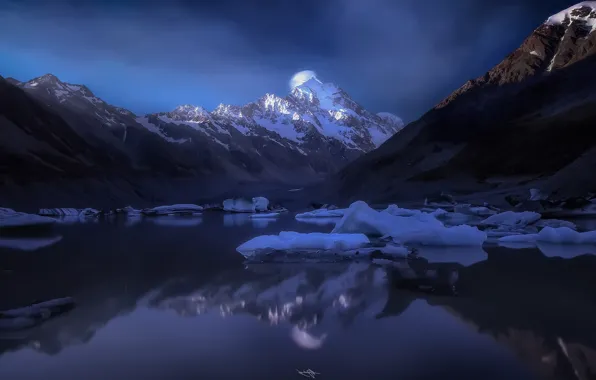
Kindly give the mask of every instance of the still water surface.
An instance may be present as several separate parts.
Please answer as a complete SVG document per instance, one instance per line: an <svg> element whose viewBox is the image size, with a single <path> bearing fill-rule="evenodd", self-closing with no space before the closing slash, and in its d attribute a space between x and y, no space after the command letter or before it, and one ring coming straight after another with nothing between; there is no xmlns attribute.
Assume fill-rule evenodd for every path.
<svg viewBox="0 0 596 380"><path fill-rule="evenodd" d="M136 223L121 221L56 226L47 237L63 237L54 244L32 252L0 248L0 310L51 298L73 296L79 304L72 312L29 331L0 334L0 379L111 379L301 379L298 371L315 370L317 379L584 379L596 378L596 256L576 251L499 248L426 250L422 254L430 259L427 269L457 273L457 296L439 296L399 289L390 282L387 268L366 262L329 264L245 264L235 248L253 236L285 230L327 232L333 227L328 224L315 225L298 223L289 215L276 220L252 220L243 215L204 214L201 218L181 219L170 217Z"/></svg>

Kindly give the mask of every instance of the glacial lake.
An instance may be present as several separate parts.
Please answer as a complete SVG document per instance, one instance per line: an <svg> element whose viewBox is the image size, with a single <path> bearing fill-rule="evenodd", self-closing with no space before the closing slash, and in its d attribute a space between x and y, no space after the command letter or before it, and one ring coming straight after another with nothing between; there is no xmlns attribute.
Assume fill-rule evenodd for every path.
<svg viewBox="0 0 596 380"><path fill-rule="evenodd" d="M389 268L366 261L347 263L246 264L234 248L258 234L276 234L283 230L329 232L333 225L298 223L290 213L276 220L251 220L245 215L207 213L195 218L164 217L134 222L123 219L107 222L56 225L47 232L0 239L0 311L43 300L71 296L79 302L74 310L30 330L0 333L0 379L13 380L44 379L126 380L135 379L388 379L590 379L596 377L596 257L577 247L552 247L514 250L495 246L420 250L428 260L420 270L456 275L456 295L439 295L395 286ZM7 246L44 245L48 246L32 251L14 250Z"/></svg>

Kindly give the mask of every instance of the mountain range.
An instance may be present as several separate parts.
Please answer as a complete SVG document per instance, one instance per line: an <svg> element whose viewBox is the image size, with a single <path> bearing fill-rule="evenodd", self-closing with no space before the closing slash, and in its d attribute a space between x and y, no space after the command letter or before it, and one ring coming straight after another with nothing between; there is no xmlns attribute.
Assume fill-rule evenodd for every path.
<svg viewBox="0 0 596 380"><path fill-rule="evenodd" d="M539 188L553 197L562 197L596 191L596 132L594 128L596 114L596 1L581 2L550 17L501 62L484 74L467 82L416 121L410 124L378 149L360 158L340 171L333 179L333 191L347 198L401 199L420 196L423 191L449 190L498 192L502 189L529 186Z"/></svg>
<svg viewBox="0 0 596 380"><path fill-rule="evenodd" d="M155 186L167 187L186 202L204 192L207 185L221 181L229 187L239 183L280 183L301 185L326 178L316 195L348 200L391 201L396 199L419 198L437 190L499 194L538 188L555 198L596 192L596 131L593 127L596 119L596 2L587 0L551 16L496 66L460 87L417 120L405 126L399 117L388 113L372 114L357 103L336 85L323 83L314 77L297 86L285 97L268 94L245 106L222 105L210 112L198 106L182 105L169 112L140 115L105 103L84 86L66 83L49 74L26 82L0 78L0 183L4 200L45 197L49 188L60 188L65 181L78 196L83 180L86 194L108 194L113 201L125 194L152 202L169 199L168 192L155 192Z"/></svg>
<svg viewBox="0 0 596 380"><path fill-rule="evenodd" d="M361 107L343 90L332 84L324 84L314 77L296 87L285 97L268 94L256 101L242 106L220 105L210 113L200 106L182 105L171 111L139 116L128 110L110 105L93 94L88 87L63 82L53 75L49 74L24 82L10 78L1 81L0 88L3 104L3 154L10 156L2 162L21 162L17 171L13 165L2 167L0 177L14 181L30 181L90 175L122 176L221 177L250 181L306 182L333 173L353 159L375 148L404 126L400 118L388 113L372 114Z"/></svg>

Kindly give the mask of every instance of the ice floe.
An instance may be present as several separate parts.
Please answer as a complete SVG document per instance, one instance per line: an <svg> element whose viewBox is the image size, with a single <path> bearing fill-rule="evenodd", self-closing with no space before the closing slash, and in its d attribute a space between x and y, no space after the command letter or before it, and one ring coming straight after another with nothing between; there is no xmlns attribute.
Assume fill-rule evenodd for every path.
<svg viewBox="0 0 596 380"><path fill-rule="evenodd" d="M252 199L255 211L259 212L263 212L268 210L269 205L269 201L267 198L263 197L254 197Z"/></svg>
<svg viewBox="0 0 596 380"><path fill-rule="evenodd" d="M72 208L53 208L49 209L40 209L38 213L39 215L44 216L77 216L79 215L81 211L80 209Z"/></svg>
<svg viewBox="0 0 596 380"><path fill-rule="evenodd" d="M466 215L483 216L485 217L497 214L499 210L497 209L485 206L473 206L469 204L459 204L454 206L454 212Z"/></svg>
<svg viewBox="0 0 596 380"><path fill-rule="evenodd" d="M411 209L407 209L401 208L394 204L390 205L384 210L381 212L385 212L395 216L405 216L403 217L416 216L422 214L423 212L419 210Z"/></svg>
<svg viewBox="0 0 596 380"><path fill-rule="evenodd" d="M336 217L328 217L324 218L297 218L296 220L301 223L304 223L316 225L320 226L335 225L339 219Z"/></svg>
<svg viewBox="0 0 596 380"><path fill-rule="evenodd" d="M170 205L160 206L152 208L141 210L142 214L149 216L172 215L186 215L199 214L203 211L203 207L193 204L176 204L174 205Z"/></svg>
<svg viewBox="0 0 596 380"><path fill-rule="evenodd" d="M533 225L539 228L550 227L555 228L566 227L574 230L578 229L575 223L569 221L554 219L540 219Z"/></svg>
<svg viewBox="0 0 596 380"><path fill-rule="evenodd" d="M243 199L244 198L231 199L227 199L223 201L223 207L224 211L233 212L251 213L267 211L269 206L269 199L262 197L255 197L251 200Z"/></svg>
<svg viewBox="0 0 596 380"><path fill-rule="evenodd" d="M553 228L547 226L539 232L535 234L524 234L501 237L498 242L509 243L518 243L541 242L556 244L596 244L596 231L582 232L578 232L570 228L566 227Z"/></svg>
<svg viewBox="0 0 596 380"><path fill-rule="evenodd" d="M352 234L300 233L296 232L284 231L277 235L266 235L258 236L244 243L237 248L237 251L246 257L254 255L264 250L279 251L312 250L330 250L347 251L363 247L371 243L367 235L356 233Z"/></svg>
<svg viewBox="0 0 596 380"><path fill-rule="evenodd" d="M84 208L86 209L82 209L79 214L80 217L90 218L97 217L100 213L100 211L92 208Z"/></svg>
<svg viewBox="0 0 596 380"><path fill-rule="evenodd" d="M356 201L348 208L344 216L335 226L333 233L360 233L373 236L391 236L395 242L403 244L442 245L460 246L482 245L487 238L487 234L475 227L464 225L447 227L432 214L422 213L407 217L391 215L387 212L380 212L370 208L364 201Z"/></svg>
<svg viewBox="0 0 596 380"><path fill-rule="evenodd" d="M507 211L494 215L493 215L480 222L481 225L499 227L510 227L521 228L536 222L541 218L541 214L534 212L529 211L519 212Z"/></svg>
<svg viewBox="0 0 596 380"><path fill-rule="evenodd" d="M39 226L50 225L56 223L55 219L49 217L19 212L13 210L8 208L0 208L0 228L11 228L22 227Z"/></svg>
<svg viewBox="0 0 596 380"><path fill-rule="evenodd" d="M295 217L297 219L320 218L339 218L343 217L344 213L345 213L346 209L319 209L311 211L297 214Z"/></svg>

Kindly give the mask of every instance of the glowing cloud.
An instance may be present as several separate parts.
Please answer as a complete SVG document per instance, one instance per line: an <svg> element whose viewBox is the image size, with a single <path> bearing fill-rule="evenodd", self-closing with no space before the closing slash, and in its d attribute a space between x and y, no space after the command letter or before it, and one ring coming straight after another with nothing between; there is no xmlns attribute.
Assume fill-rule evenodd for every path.
<svg viewBox="0 0 596 380"><path fill-rule="evenodd" d="M294 89L295 87L299 86L304 83L310 79L314 77L316 77L316 73L313 71L309 70L305 70L296 73L293 75L289 82L290 89Z"/></svg>

